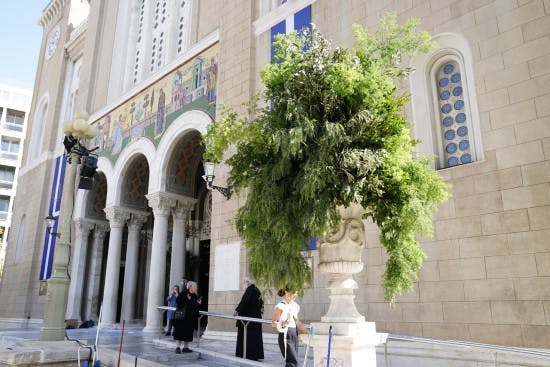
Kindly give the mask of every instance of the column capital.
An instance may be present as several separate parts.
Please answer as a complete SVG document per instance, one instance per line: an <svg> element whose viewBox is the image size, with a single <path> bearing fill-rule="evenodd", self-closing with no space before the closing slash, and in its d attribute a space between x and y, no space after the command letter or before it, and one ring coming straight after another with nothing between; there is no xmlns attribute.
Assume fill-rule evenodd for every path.
<svg viewBox="0 0 550 367"><path fill-rule="evenodd" d="M130 217L130 212L129 212L121 207L114 206L103 209L109 222L111 228L119 227L117 228L123 227L126 222Z"/></svg>
<svg viewBox="0 0 550 367"><path fill-rule="evenodd" d="M110 230L110 227L109 222L97 222L95 223L94 234L93 232L94 239L100 239L104 238L106 233Z"/></svg>
<svg viewBox="0 0 550 367"><path fill-rule="evenodd" d="M176 201L164 192L156 192L151 194L147 194L146 196L149 205L152 209L154 213L155 217L164 216L169 216L171 208L175 205Z"/></svg>
<svg viewBox="0 0 550 367"><path fill-rule="evenodd" d="M172 214L174 218L174 220L185 221L187 218L189 213L193 208L195 204L192 202L186 201L182 201L178 200L175 205L172 209Z"/></svg>
<svg viewBox="0 0 550 367"><path fill-rule="evenodd" d="M138 230L140 229L142 225L146 222L149 216L149 212L132 212L129 221L128 220L128 225L129 229Z"/></svg>
<svg viewBox="0 0 550 367"><path fill-rule="evenodd" d="M77 234L78 235L87 235L94 227L94 223L91 221L84 218L77 218L73 220Z"/></svg>

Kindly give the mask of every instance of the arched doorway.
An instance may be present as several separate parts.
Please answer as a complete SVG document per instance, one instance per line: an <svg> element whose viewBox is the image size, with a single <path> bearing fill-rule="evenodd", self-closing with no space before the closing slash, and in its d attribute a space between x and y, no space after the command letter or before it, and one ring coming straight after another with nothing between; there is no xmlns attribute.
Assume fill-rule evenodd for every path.
<svg viewBox="0 0 550 367"><path fill-rule="evenodd" d="M203 298L202 308L206 310L208 306L209 272L210 264L210 225L211 197L202 178L203 174L202 157L204 149L201 143L201 137L199 132L195 130L190 130L176 141L170 153L170 157L168 161L166 179L166 191L179 197L188 198L194 202L186 216L186 220L183 224L185 228L185 250L183 254L184 259L170 259L172 264L182 261L184 265L182 274L176 275L171 268L169 277L172 282L184 275L190 280L196 281L199 285L199 293Z"/></svg>

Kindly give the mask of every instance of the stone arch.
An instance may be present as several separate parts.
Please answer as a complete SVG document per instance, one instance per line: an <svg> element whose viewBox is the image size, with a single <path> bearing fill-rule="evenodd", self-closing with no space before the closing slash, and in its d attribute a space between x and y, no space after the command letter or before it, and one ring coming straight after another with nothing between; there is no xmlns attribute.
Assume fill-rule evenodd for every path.
<svg viewBox="0 0 550 367"><path fill-rule="evenodd" d="M104 173L102 172L97 172L94 178L94 183L92 189L87 192L86 204L84 209L84 213L83 217L102 221L106 220L104 209L106 206L106 198L108 190L108 182Z"/></svg>
<svg viewBox="0 0 550 367"><path fill-rule="evenodd" d="M120 204L125 207L144 211L148 210L148 202L145 196L148 191L149 176L150 176L149 162L145 156L141 154L134 154L128 162L120 183Z"/></svg>
<svg viewBox="0 0 550 367"><path fill-rule="evenodd" d="M156 150L152 142L148 138L141 137L133 142L124 149L118 158L111 175L106 174L107 180L111 183L108 188L106 203L107 207L121 204L121 199L122 185L126 171L135 156L140 155L146 159L149 167L149 181L155 176L160 174L160 173L155 163ZM151 187L150 182L147 186Z"/></svg>
<svg viewBox="0 0 550 367"><path fill-rule="evenodd" d="M149 184L150 192L163 191L167 191L166 173L168 172L167 168L175 148L183 136L193 131L198 131L201 135L205 133L208 125L213 122L212 118L206 113L202 111L194 110L183 113L171 124L163 135L157 149L157 155L155 161L152 166L155 170L155 173L151 172L151 180Z"/></svg>
<svg viewBox="0 0 550 367"><path fill-rule="evenodd" d="M47 93L42 96L37 104L38 107L34 110L39 112L34 116L31 131L31 137L28 145L26 161L27 162L27 166L34 163L37 164L41 161L39 158L43 147L44 129L49 112L49 94Z"/></svg>
<svg viewBox="0 0 550 367"><path fill-rule="evenodd" d="M181 137L179 141L175 142L171 150L170 159L169 157L165 173L165 191L189 197L196 197L197 186L199 186L196 179L201 162L204 149L201 144L200 132L194 130L190 130Z"/></svg>

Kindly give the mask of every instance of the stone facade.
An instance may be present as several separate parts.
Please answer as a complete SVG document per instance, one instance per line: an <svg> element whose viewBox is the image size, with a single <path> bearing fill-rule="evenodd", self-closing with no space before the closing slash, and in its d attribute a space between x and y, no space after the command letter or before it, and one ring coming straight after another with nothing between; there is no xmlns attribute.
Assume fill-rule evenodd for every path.
<svg viewBox="0 0 550 367"><path fill-rule="evenodd" d="M63 40L58 47L68 52L54 52L48 61L41 55L29 127L30 145L42 138L41 151L32 153L27 147L14 208L13 234L23 213L28 217L24 256L20 262L14 262L13 236L8 243L6 265L0 290L0 316L16 320L41 320L45 299L39 295L38 273L45 227L42 223L49 202L52 158L60 152L60 125L66 116L63 111L68 58L74 60L82 55L76 111L86 110L91 114L90 123L96 123L146 88L154 88L161 78L215 43L218 48L217 99L238 108L260 87L259 71L270 59L270 28L310 5L312 22L337 45L352 46L351 24L357 23L376 30L380 16L395 11L400 22L416 16L440 44L431 54L407 61L418 69L403 90L413 94L407 111L414 126L414 134L423 140L419 152L443 155L436 130L441 129L437 91L433 90L431 71L441 59L454 61L463 74L462 85L466 97L473 163L453 165L442 162L435 165L444 179L452 185L452 198L442 204L434 220L434 238L421 240L427 256L413 291L400 296L392 309L384 300L380 281L386 256L376 226L367 222L365 259L365 270L354 277L359 285L355 299L358 310L382 332L530 347L550 348L550 154L550 0L458 0L358 1L302 0L249 2L245 0L193 2L188 46L197 53L180 58L123 92L113 87L118 63L128 58L118 35L125 25L118 14L132 1L91 1L84 30L73 33L82 23L70 25L70 8L81 1L54 0L44 12L43 56L51 31L59 22ZM236 196L230 200L213 191L212 197L208 285L200 284L202 294L207 293L209 311L231 314L240 297L243 289L223 290L214 283L225 259L216 259L216 248L239 241L231 220L241 201ZM123 175L137 152L148 158L150 175L147 195L163 190L166 160L149 157L159 153L168 156L178 141L175 137L168 146L150 144L141 138L126 146L115 163L100 158L100 169L108 179L105 207L121 204L119 175ZM303 320L318 321L328 308L327 277L315 271L313 286L300 301ZM185 120L168 132L178 135L190 129L204 133L204 127ZM241 246L235 275L241 280L247 272L246 251ZM209 319L209 330L234 331L233 323ZM219 186L224 184L228 168L220 166L215 179ZM316 249L308 254L315 268L319 261ZM142 321L147 328L159 326L148 322L143 311ZM276 299L266 302L267 318ZM85 197L80 195L76 207L85 207ZM43 121L35 120L47 105Z"/></svg>

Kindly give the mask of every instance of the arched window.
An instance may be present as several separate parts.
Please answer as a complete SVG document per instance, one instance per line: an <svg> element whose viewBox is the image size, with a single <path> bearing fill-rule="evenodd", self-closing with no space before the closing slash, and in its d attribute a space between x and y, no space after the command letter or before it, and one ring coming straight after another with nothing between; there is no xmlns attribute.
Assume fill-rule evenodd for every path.
<svg viewBox="0 0 550 367"><path fill-rule="evenodd" d="M431 54L420 56L411 64L416 70L411 76L410 81L412 96L412 108L415 125L415 135L421 142L417 148L420 153L436 156L435 165L436 169L449 168L482 160L483 154L481 143L481 135L471 60L470 50L465 40L456 35L450 34L435 36L440 48Z"/></svg>
<svg viewBox="0 0 550 367"><path fill-rule="evenodd" d="M474 136L472 129L470 108L468 98L468 90L464 90L462 78L463 73L459 61L456 57L443 57L434 64L432 78L433 95L436 100L433 105L438 109L434 114L439 125L436 129L438 141L437 148L440 168L451 167L476 161L475 144Z"/></svg>
<svg viewBox="0 0 550 367"><path fill-rule="evenodd" d="M15 245L14 258L14 262L17 263L21 260L23 252L24 248L23 250L24 239L26 231L26 215L24 214L21 219L19 224L18 233Z"/></svg>
<svg viewBox="0 0 550 367"><path fill-rule="evenodd" d="M42 151L42 147L44 134L44 128L48 114L48 106L47 97L44 97L42 101L38 104L39 108L37 109L38 113L35 115L31 131L31 136L28 151L26 163L27 165L32 164L37 161Z"/></svg>
<svg viewBox="0 0 550 367"><path fill-rule="evenodd" d="M120 3L113 61L110 85L110 99L115 98L150 76L188 50L190 43L191 15L193 0L122 0Z"/></svg>
<svg viewBox="0 0 550 367"><path fill-rule="evenodd" d="M70 60L67 66L65 87L63 100L62 115L61 121L72 121L77 111L75 112L77 96L78 98L80 79L80 74L82 63L82 58L75 60ZM58 146L59 154L63 154L63 147L62 143L64 138L63 127L61 123L58 127L56 148Z"/></svg>

